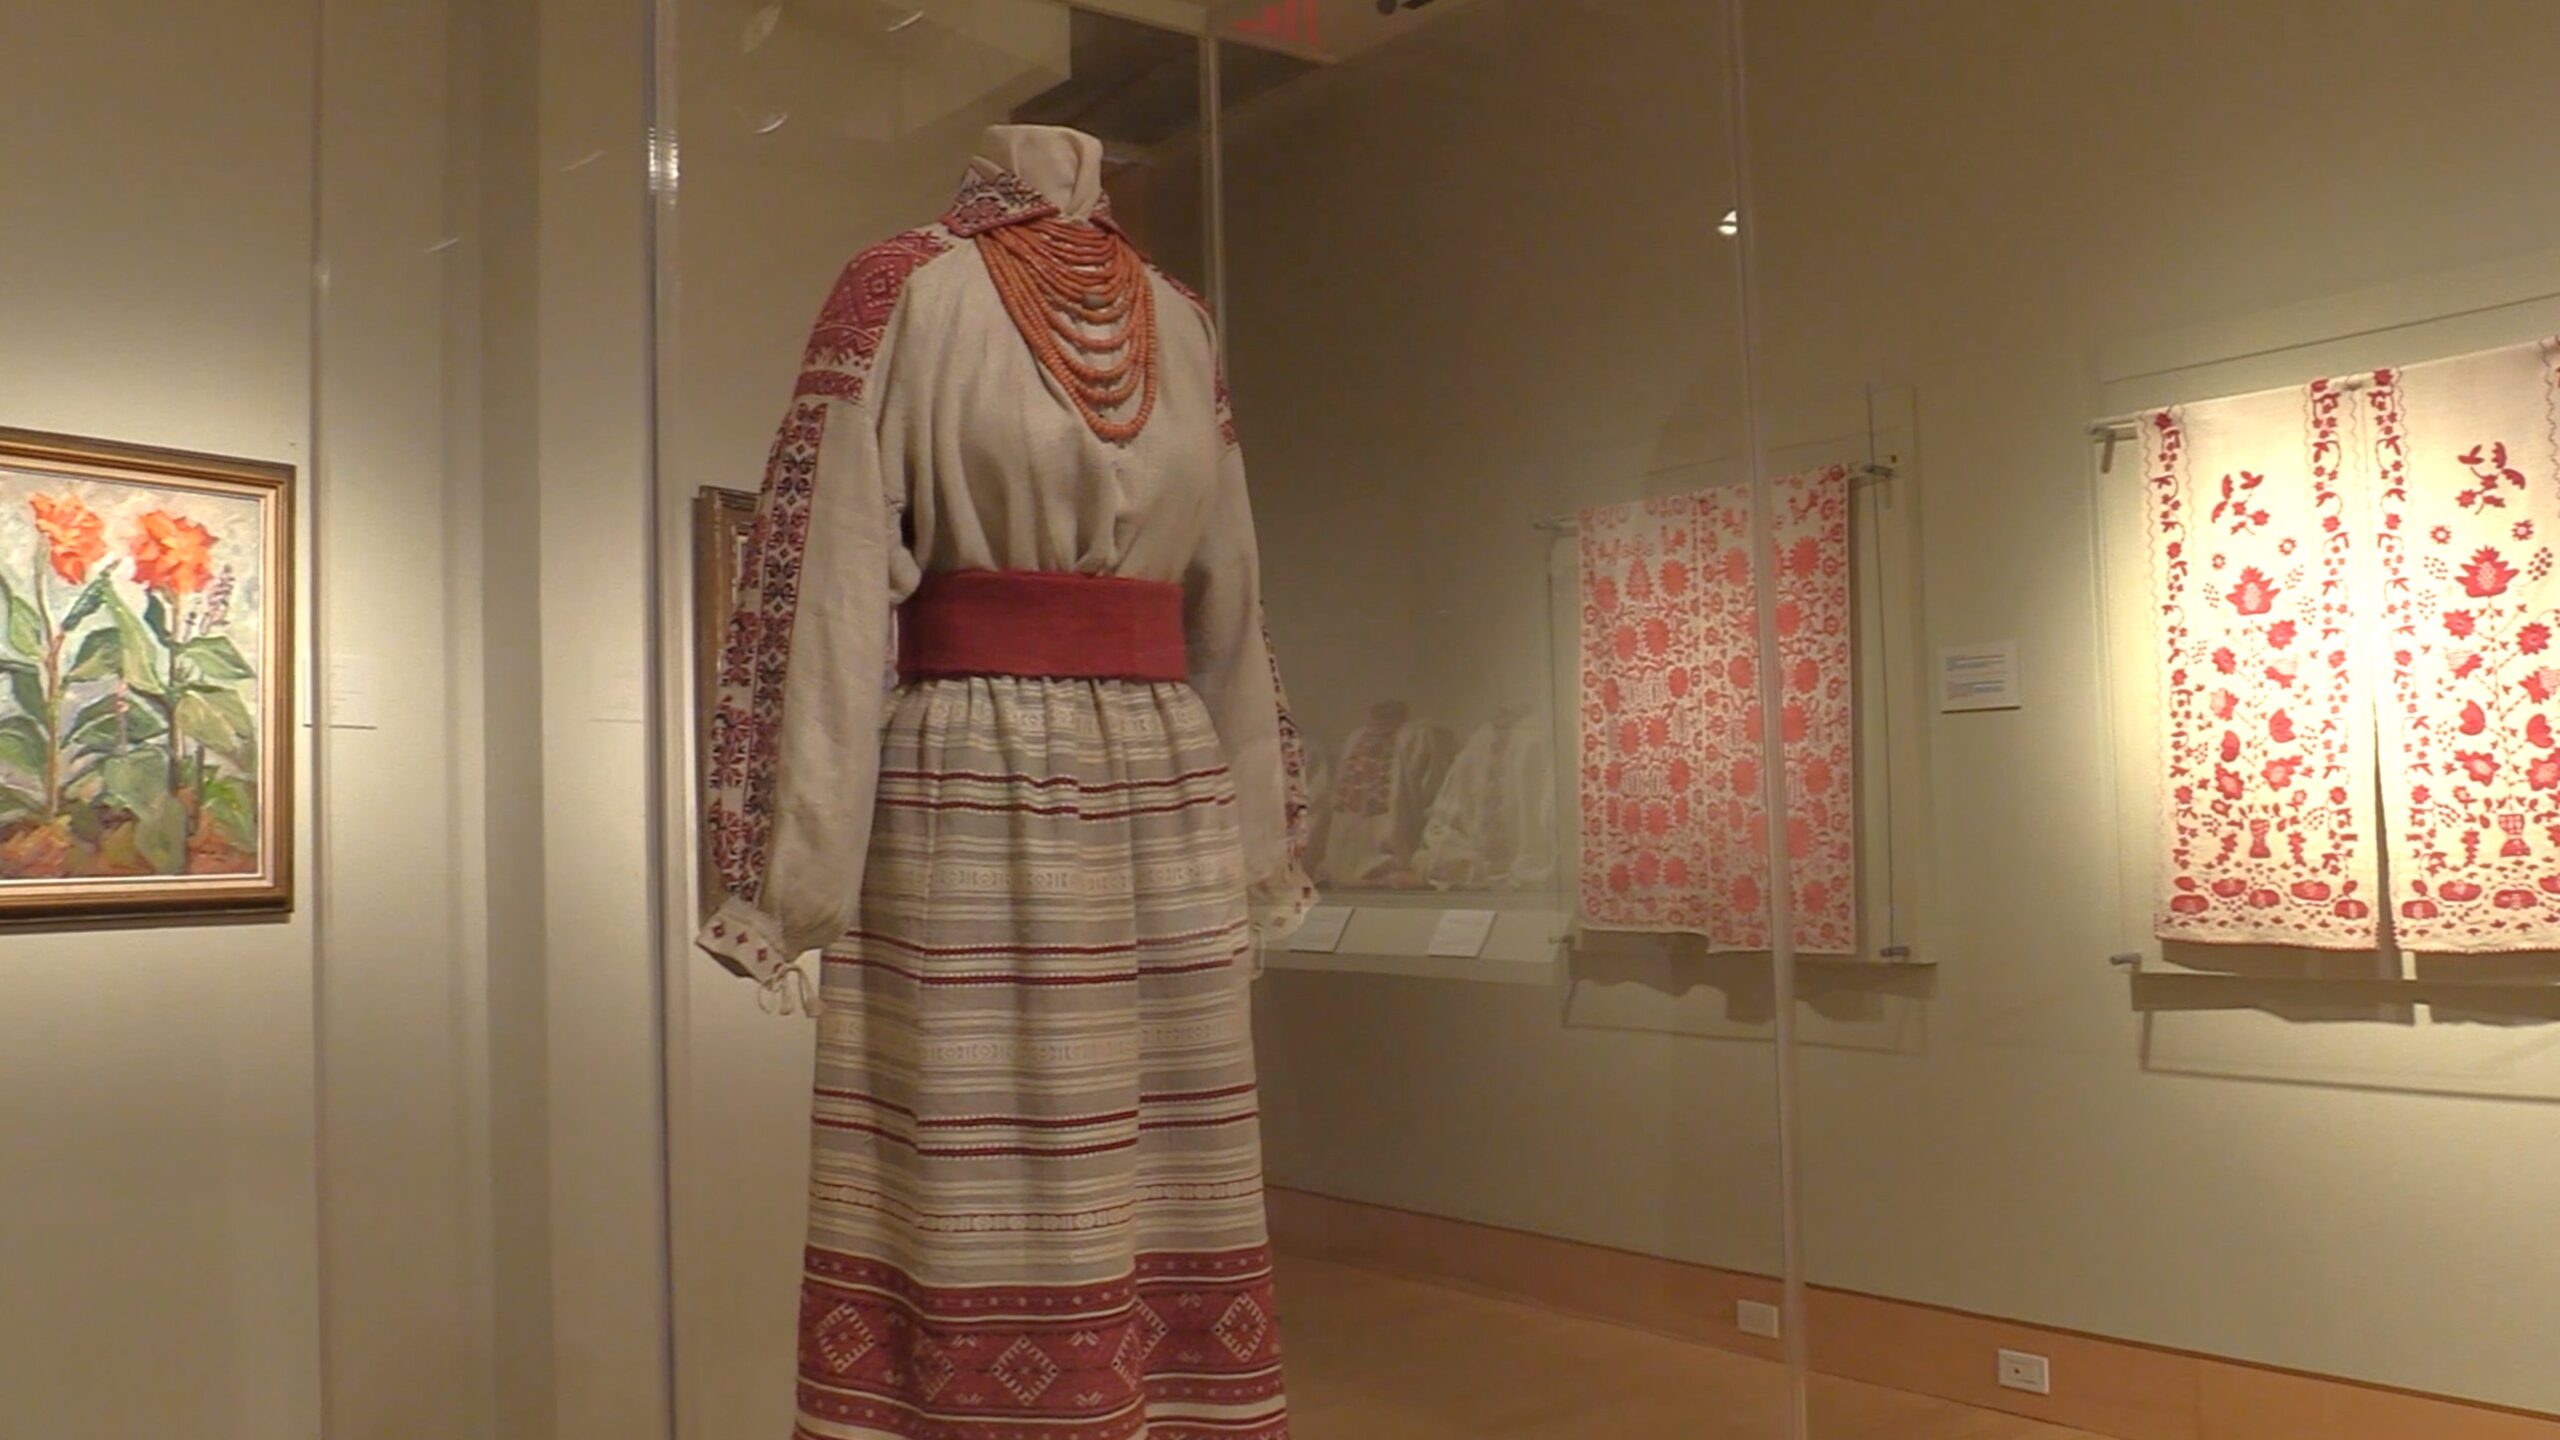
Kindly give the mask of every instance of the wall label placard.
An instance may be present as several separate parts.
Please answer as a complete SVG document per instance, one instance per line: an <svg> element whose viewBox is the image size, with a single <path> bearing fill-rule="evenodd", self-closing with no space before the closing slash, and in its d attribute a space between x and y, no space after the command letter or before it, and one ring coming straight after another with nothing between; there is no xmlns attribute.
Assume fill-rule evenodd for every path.
<svg viewBox="0 0 2560 1440"><path fill-rule="evenodd" d="M1292 952L1329 954L1337 952L1356 910L1349 906L1319 905L1309 909L1301 925L1287 940L1285 948Z"/></svg>
<svg viewBox="0 0 2560 1440"><path fill-rule="evenodd" d="M2017 642L2010 640L1941 648L1939 652L1938 683L1940 712L1945 713L2021 709Z"/></svg>
<svg viewBox="0 0 2560 1440"><path fill-rule="evenodd" d="M1488 909L1464 909L1442 911L1427 946L1430 956L1454 958L1477 958L1481 956L1494 926L1498 912Z"/></svg>
<svg viewBox="0 0 2560 1440"><path fill-rule="evenodd" d="M380 728L380 672L376 660L367 654L342 651L330 657L326 666L327 715L330 728L346 730L371 730Z"/></svg>

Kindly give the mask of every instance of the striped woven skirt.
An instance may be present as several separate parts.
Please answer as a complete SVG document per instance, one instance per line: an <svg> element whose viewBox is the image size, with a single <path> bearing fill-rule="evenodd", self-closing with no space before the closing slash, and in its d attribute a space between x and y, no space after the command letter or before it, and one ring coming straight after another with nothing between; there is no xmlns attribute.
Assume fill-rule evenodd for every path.
<svg viewBox="0 0 2560 1440"><path fill-rule="evenodd" d="M825 956L815 1099L811 1221L800 1326L799 1435L826 1440L1282 1440L1287 1431L1267 1235L1247 1002L1249 935L1233 787L1206 710L1184 684L971 677L910 682L893 699L859 921Z"/></svg>

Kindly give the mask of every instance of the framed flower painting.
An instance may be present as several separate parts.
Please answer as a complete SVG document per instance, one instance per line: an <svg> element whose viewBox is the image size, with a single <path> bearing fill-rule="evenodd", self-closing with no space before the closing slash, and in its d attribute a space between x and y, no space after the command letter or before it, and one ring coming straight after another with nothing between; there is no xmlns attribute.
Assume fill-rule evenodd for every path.
<svg viewBox="0 0 2560 1440"><path fill-rule="evenodd" d="M0 922L130 918L171 913L291 909L291 467L0 428L0 891Z"/></svg>

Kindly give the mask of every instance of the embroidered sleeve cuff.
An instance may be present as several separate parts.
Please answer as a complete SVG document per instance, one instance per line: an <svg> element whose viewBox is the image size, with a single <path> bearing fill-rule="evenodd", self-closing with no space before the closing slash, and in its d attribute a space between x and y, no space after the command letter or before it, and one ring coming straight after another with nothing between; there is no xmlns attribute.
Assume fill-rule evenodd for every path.
<svg viewBox="0 0 2560 1440"><path fill-rule="evenodd" d="M1248 891L1252 929L1259 944L1268 945L1285 940L1299 928L1318 899L1316 886L1295 861L1256 881Z"/></svg>
<svg viewBox="0 0 2560 1440"><path fill-rule="evenodd" d="M771 918L733 896L722 903L695 935L697 945L733 973L768 985L797 959L796 952L781 939L779 925Z"/></svg>

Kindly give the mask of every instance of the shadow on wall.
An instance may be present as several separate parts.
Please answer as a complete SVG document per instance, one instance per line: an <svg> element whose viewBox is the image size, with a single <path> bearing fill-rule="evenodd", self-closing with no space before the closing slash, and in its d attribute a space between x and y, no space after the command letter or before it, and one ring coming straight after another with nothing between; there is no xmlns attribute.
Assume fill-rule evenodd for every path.
<svg viewBox="0 0 2560 1440"><path fill-rule="evenodd" d="M2403 979L2402 956L2390 951L2328 951L2262 946L2203 946L2165 942L2162 959L2188 973L2136 972L2132 978L2132 1006L2141 1013L2254 1010L2299 1023L2418 1023L2418 1006L2431 1007L2434 1021L2511 1025L2560 1022L2560 953L2534 952L2481 956L2418 956Z"/></svg>
<svg viewBox="0 0 2560 1440"><path fill-rule="evenodd" d="M1718 1039L1769 1040L1769 1035L1751 1030L1774 1023L1774 966L1769 952L1708 952L1696 936L1583 931L1574 938L1569 954L1565 1024L1577 1028L1646 1030ZM1796 987L1800 1004L1821 1019L1848 1024L1889 1020L1893 1001L1925 1001L1936 993L1936 973L1932 967L1848 962L1799 961ZM1707 1028L1626 1024L1596 1016L1581 1001L1591 990L1622 987L1673 1001L1703 991L1723 997L1722 1026ZM1908 1044L1853 1046L1907 1052Z"/></svg>

